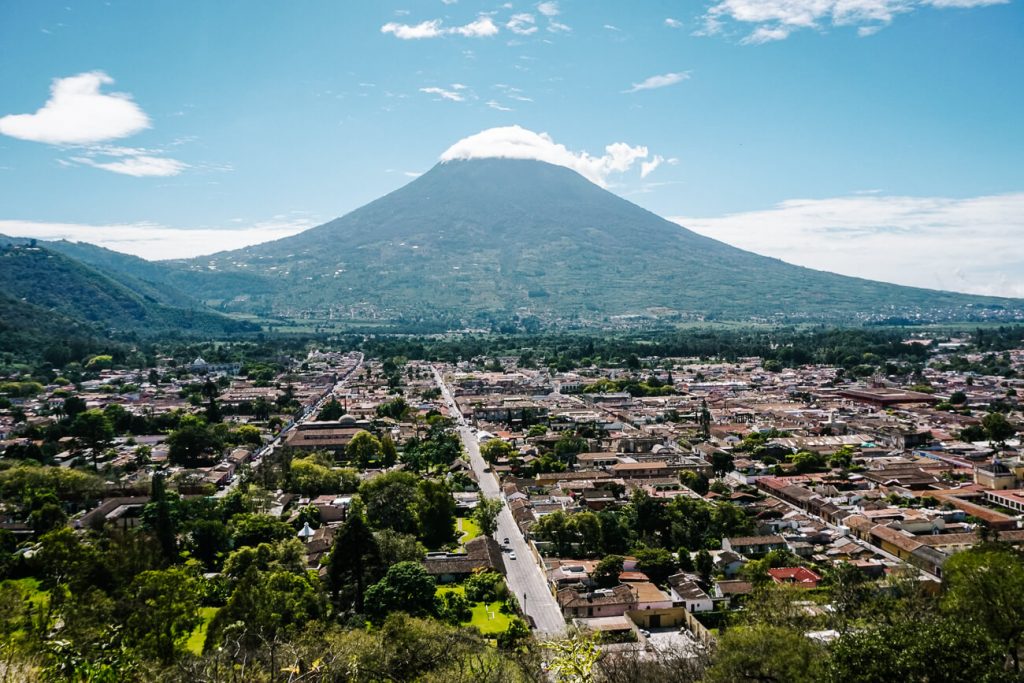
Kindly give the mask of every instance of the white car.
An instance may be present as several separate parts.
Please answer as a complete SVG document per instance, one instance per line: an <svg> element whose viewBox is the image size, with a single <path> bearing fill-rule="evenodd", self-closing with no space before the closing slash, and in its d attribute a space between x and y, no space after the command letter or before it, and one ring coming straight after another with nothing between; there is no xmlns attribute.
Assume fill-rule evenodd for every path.
<svg viewBox="0 0 1024 683"><path fill-rule="evenodd" d="M514 551L509 554L509 559L512 560L516 560L517 558L516 554Z"/></svg>

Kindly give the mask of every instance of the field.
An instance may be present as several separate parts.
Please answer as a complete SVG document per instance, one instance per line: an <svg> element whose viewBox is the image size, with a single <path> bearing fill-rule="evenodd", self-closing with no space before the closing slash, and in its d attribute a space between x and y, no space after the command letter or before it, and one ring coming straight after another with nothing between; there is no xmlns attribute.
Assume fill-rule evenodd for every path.
<svg viewBox="0 0 1024 683"><path fill-rule="evenodd" d="M467 624L477 627L484 635L493 635L505 631L508 627L511 620L509 616L500 612L501 602L485 603L471 603L472 617ZM464 594L464 587L456 585L457 586L442 586L438 588L438 594L453 593Z"/></svg>
<svg viewBox="0 0 1024 683"><path fill-rule="evenodd" d="M216 607L203 607L199 609L202 621L190 635L186 643L186 648L195 655L201 655L208 627L218 610Z"/></svg>

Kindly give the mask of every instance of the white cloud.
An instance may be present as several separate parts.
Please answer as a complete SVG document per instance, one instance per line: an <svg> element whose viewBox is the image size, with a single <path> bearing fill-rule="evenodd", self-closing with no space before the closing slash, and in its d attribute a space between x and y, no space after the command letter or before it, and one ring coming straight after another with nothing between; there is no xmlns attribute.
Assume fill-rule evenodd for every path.
<svg viewBox="0 0 1024 683"><path fill-rule="evenodd" d="M604 24L603 27L604 29L617 32L621 31L622 30L618 27L614 25L610 24Z"/></svg>
<svg viewBox="0 0 1024 683"><path fill-rule="evenodd" d="M675 29L681 28L684 24L682 22L674 18L669 17L664 20L664 23L667 27Z"/></svg>
<svg viewBox="0 0 1024 683"><path fill-rule="evenodd" d="M487 16L481 16L476 20L463 26L453 28L450 32L467 37L489 37L497 34L500 31L491 18Z"/></svg>
<svg viewBox="0 0 1024 683"><path fill-rule="evenodd" d="M704 26L698 35L709 35L722 32L728 21L752 27L752 31L740 41L746 44L758 44L785 39L799 29L819 29L829 26L856 26L861 37L872 35L891 23L896 16L928 7L941 9L956 8L974 8L1008 3L1010 0L717 0L704 15Z"/></svg>
<svg viewBox="0 0 1024 683"><path fill-rule="evenodd" d="M526 13L520 13L512 16L506 24L506 28L518 35L530 35L536 32L538 29L535 18L532 14Z"/></svg>
<svg viewBox="0 0 1024 683"><path fill-rule="evenodd" d="M560 9L558 3L559 2L550 1L546 2L542 2L537 5L538 12L547 17L553 17L560 14Z"/></svg>
<svg viewBox="0 0 1024 683"><path fill-rule="evenodd" d="M623 91L625 93L634 93L640 91L661 88L676 84L691 77L689 72L675 72L652 76L639 83L634 83L630 89Z"/></svg>
<svg viewBox="0 0 1024 683"><path fill-rule="evenodd" d="M1024 254L1019 247L1024 240L1024 192L962 199L935 197L911 197L865 194L826 199L797 199L785 201L769 209L709 218L675 217L670 219L697 232L752 251L813 268L901 284L982 294L1024 297Z"/></svg>
<svg viewBox="0 0 1024 683"><path fill-rule="evenodd" d="M645 161L641 162L640 173L642 179L646 177L660 166L666 160L660 155L656 155L649 161Z"/></svg>
<svg viewBox="0 0 1024 683"><path fill-rule="evenodd" d="M638 160L646 159L649 154L647 146L632 146L622 142L613 143L605 147L605 155L594 156L586 152L574 152L557 143L546 133L537 133L516 125L489 129L458 141L439 157L442 162L469 159L492 158L531 159L571 168L598 185L606 186L610 174L627 172Z"/></svg>
<svg viewBox="0 0 1024 683"><path fill-rule="evenodd" d="M71 161L96 168L120 174L138 177L158 177L178 175L189 166L183 162L173 159L146 155L128 156L122 156L122 158L116 161L101 162L89 157L71 157Z"/></svg>
<svg viewBox="0 0 1024 683"><path fill-rule="evenodd" d="M0 233L14 236L53 240L83 241L152 260L186 258L239 248L294 235L320 223L307 216L291 216L285 215L254 223L247 227L207 227L190 229L170 227L147 222L102 225L16 220L0 220Z"/></svg>
<svg viewBox="0 0 1024 683"><path fill-rule="evenodd" d="M458 102L464 101L464 97L456 90L449 90L438 87L427 87L418 89L421 92L436 95L443 99Z"/></svg>
<svg viewBox="0 0 1024 683"><path fill-rule="evenodd" d="M500 30L489 16L482 15L472 22L461 26L451 27L444 27L440 19L429 20L413 25L390 22L381 26L380 33L391 34L402 40L410 40L434 38L450 35L460 35L466 37L489 37L497 34Z"/></svg>
<svg viewBox="0 0 1024 683"><path fill-rule="evenodd" d="M80 145L127 137L150 127L150 120L127 93L100 93L101 86L113 84L114 80L101 70L53 80L50 99L34 114L13 114L0 117L0 134L24 140L58 145Z"/></svg>
<svg viewBox="0 0 1024 683"><path fill-rule="evenodd" d="M490 108L504 112L513 111L513 109L502 105L495 100L490 100L485 103Z"/></svg>
<svg viewBox="0 0 1024 683"><path fill-rule="evenodd" d="M550 19L546 30L552 33L567 32L571 32L572 28L566 24Z"/></svg>

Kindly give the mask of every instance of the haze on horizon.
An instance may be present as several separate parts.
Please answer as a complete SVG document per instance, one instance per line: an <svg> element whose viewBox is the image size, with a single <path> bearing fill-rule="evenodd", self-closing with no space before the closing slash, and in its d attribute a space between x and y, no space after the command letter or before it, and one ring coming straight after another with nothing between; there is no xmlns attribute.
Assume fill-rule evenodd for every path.
<svg viewBox="0 0 1024 683"><path fill-rule="evenodd" d="M730 0L625 7L605 2L483 3L451 0L349 8L322 1L297 9L285 3L233 6L186 3L177 10L114 1L103 4L9 3L0 7L0 40L15 59L0 60L5 91L0 111L0 234L79 240L153 259L195 256L285 237L339 216L408 182L440 160L496 156L537 159L574 169L593 182L702 234L798 265L889 282L982 294L1024 296L1024 128L1017 121L1024 99L1016 66L1024 57L1024 15L1019 0L876 0L865 2Z"/></svg>

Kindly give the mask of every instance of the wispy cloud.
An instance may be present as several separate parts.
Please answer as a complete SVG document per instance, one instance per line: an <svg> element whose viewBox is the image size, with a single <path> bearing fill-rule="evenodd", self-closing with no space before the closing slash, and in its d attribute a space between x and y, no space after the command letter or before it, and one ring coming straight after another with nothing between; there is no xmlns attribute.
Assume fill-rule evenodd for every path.
<svg viewBox="0 0 1024 683"><path fill-rule="evenodd" d="M215 227L181 228L146 222L103 224L87 224L18 220L0 220L0 233L14 236L53 240L82 241L153 260L193 257L252 245L294 235L320 223L315 217L295 212L248 224L241 220L233 220L234 227Z"/></svg>
<svg viewBox="0 0 1024 683"><path fill-rule="evenodd" d="M670 28L677 29L682 28L683 23L679 20L669 17L664 20L664 25Z"/></svg>
<svg viewBox="0 0 1024 683"><path fill-rule="evenodd" d="M547 17L552 17L557 16L561 13L558 2L549 1L547 2L542 2L537 5L538 12Z"/></svg>
<svg viewBox="0 0 1024 683"><path fill-rule="evenodd" d="M512 16L505 26L513 33L519 35L530 35L536 32L538 29L534 15L527 13L520 13Z"/></svg>
<svg viewBox="0 0 1024 683"><path fill-rule="evenodd" d="M391 22L385 24L380 28L381 33L393 35L397 38L404 40L411 40L435 38L451 35L476 38L495 36L499 31L498 27L490 16L481 15L474 21L464 25L444 28L442 20L438 19L425 21L414 25Z"/></svg>
<svg viewBox="0 0 1024 683"><path fill-rule="evenodd" d="M959 8L965 9L1009 3L1010 0L717 0L704 15L703 27L697 31L697 35L711 35L723 32L729 24L752 27L751 31L740 41L746 44L759 44L783 40L800 29L819 29L827 27L857 27L858 35L863 37L872 35L888 25L899 15L930 7L942 9Z"/></svg>
<svg viewBox="0 0 1024 683"><path fill-rule="evenodd" d="M444 162L463 159L496 158L532 159L566 167L574 170L593 182L606 187L609 176L629 171L638 161L648 158L649 154L647 146L633 146L623 142L608 144L603 155L595 156L585 152L573 152L563 145L556 143L548 133L537 133L515 125L489 129L463 139L453 145L441 155L440 160Z"/></svg>
<svg viewBox="0 0 1024 683"><path fill-rule="evenodd" d="M459 88L454 88L450 90L439 87L425 87L418 90L423 93L435 95L442 99L457 102L461 102L465 99L463 95L458 92Z"/></svg>
<svg viewBox="0 0 1024 683"><path fill-rule="evenodd" d="M124 175L139 177L159 177L174 176L179 174L188 168L188 164L174 159L144 155L138 155L121 158L115 161L98 161L93 158L76 156L70 158L70 161L83 165Z"/></svg>
<svg viewBox="0 0 1024 683"><path fill-rule="evenodd" d="M1024 254L1019 247L1024 230L1024 192L962 199L938 197L916 197L863 194L827 199L795 199L782 202L769 209L709 218L675 217L670 219L697 232L755 252L813 268L901 284L982 294L1024 297Z"/></svg>
<svg viewBox="0 0 1024 683"><path fill-rule="evenodd" d="M501 104L495 100L490 100L485 103L489 108L505 112L513 111L513 109L509 107L505 106Z"/></svg>
<svg viewBox="0 0 1024 683"><path fill-rule="evenodd" d="M652 76L647 78L641 82L632 84L631 88L623 91L625 93L634 93L639 91L655 89L666 87L679 83L690 78L690 72L675 72Z"/></svg>

